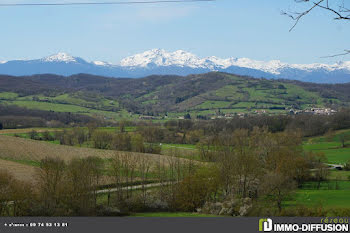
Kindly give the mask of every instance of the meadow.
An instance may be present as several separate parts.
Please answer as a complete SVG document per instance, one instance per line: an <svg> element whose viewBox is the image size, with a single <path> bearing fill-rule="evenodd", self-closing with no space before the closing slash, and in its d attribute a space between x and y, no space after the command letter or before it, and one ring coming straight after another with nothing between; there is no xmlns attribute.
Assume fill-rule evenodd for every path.
<svg viewBox="0 0 350 233"><path fill-rule="evenodd" d="M294 194L292 199L287 201L284 203L286 207L293 207L303 205L309 207L319 208L323 208L327 211L331 212L332 209L337 208L350 208L350 198L349 200L350 192L350 181L338 181L330 180L322 182L320 187L321 188L317 189L317 182L309 182L303 185L303 187L297 190ZM350 172L347 172L349 176Z"/></svg>
<svg viewBox="0 0 350 233"><path fill-rule="evenodd" d="M304 150L308 151L319 152L324 153L327 159L327 162L331 164L344 164L350 160L350 145L350 138L347 139L343 148L339 138L340 134L350 135L350 130L341 130L336 132L330 137L324 136L308 138L305 142L303 146Z"/></svg>
<svg viewBox="0 0 350 233"><path fill-rule="evenodd" d="M13 105L30 109L34 109L47 111L62 112L67 112L81 114L85 114L91 116L97 116L103 117L107 119L117 120L129 118L137 119L139 115L135 114L130 114L124 109L120 108L118 101L114 100L110 100L98 95L89 96L89 93L84 93L78 92L67 94L59 94L55 96L51 97L46 96L42 95L37 95L19 96L19 94L12 92L0 92L0 104Z"/></svg>
<svg viewBox="0 0 350 233"><path fill-rule="evenodd" d="M328 176L328 180L322 182L318 189L318 182L308 182L296 191L291 200L285 202L285 206L288 208L300 206L304 206L322 209L330 216L334 216L336 215L333 211L336 209L344 210L345 209L350 209L350 171L340 170L331 170ZM350 130L340 130L328 135L314 137L305 139L303 147L305 151L319 152L324 154L327 160L327 163L332 164L343 165L350 161L350 146L349 148L350 141L348 137L345 141L345 147L342 147L342 144L340 140L340 135L350 135Z"/></svg>

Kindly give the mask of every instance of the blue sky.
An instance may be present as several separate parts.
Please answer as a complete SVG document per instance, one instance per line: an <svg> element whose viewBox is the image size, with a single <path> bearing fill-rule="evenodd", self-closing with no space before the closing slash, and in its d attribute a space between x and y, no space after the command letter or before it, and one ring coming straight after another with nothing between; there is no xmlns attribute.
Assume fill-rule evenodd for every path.
<svg viewBox="0 0 350 233"><path fill-rule="evenodd" d="M281 15L281 10L302 10L301 6L295 4L294 0L219 0L215 2L159 4L158 5L74 6L46 7L0 7L0 60L23 59L39 58L60 52L65 52L91 60L99 60L117 63L121 58L153 48L161 48L171 51L182 49L201 56L236 57L246 57L258 60L270 60L274 59L292 63L311 63L315 62L330 63L342 60L350 60L350 56L324 59L320 57L337 53L350 48L350 24L345 22L333 21L330 15L321 11L317 11L303 19L293 32L288 32L293 23L291 19ZM24 2L63 2L63 0L0 0L1 3ZM78 2L83 0L72 0L69 2Z"/></svg>

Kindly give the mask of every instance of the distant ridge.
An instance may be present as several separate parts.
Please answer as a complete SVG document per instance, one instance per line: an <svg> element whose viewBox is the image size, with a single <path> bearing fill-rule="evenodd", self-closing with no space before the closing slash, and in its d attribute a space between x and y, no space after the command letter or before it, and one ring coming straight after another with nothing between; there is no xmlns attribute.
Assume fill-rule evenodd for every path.
<svg viewBox="0 0 350 233"><path fill-rule="evenodd" d="M122 59L118 65L102 61L95 61L89 62L79 57L75 57L65 53L60 53L39 59L31 60L22 60L0 61L0 74L18 76L40 74L48 73L67 76L82 73L86 73L111 77L122 77L137 78L155 74L158 75L184 75L204 73L212 71L217 71L250 76L258 78L299 80L304 82L327 83L343 83L350 82L350 61L336 63L331 65L325 64L292 64L284 63L278 60L273 60L268 62L252 60L248 58L230 58L224 59L213 56L204 58L201 58L191 53L182 50L178 50L174 52L168 52L162 49L153 49Z"/></svg>

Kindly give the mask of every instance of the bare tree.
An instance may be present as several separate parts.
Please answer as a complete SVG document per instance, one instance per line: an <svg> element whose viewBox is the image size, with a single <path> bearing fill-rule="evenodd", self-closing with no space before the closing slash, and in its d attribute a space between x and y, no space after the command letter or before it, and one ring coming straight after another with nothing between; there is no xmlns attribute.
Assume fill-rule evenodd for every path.
<svg viewBox="0 0 350 233"><path fill-rule="evenodd" d="M315 173L314 175L317 182L317 189L319 189L321 185L321 182L327 180L328 175L329 177L329 173L330 173L328 168L327 165L326 165L322 163L319 164L318 164L316 168Z"/></svg>
<svg viewBox="0 0 350 233"><path fill-rule="evenodd" d="M291 27L290 31L292 31L303 17L309 14L313 11L318 8L329 12L334 16L334 20L350 20L350 9L346 5L345 0L320 0L316 1L306 0L293 0L297 3L303 4L307 7L304 11L298 12L287 12L283 11L282 14L285 15L289 16L291 18L295 21L294 25Z"/></svg>
<svg viewBox="0 0 350 233"><path fill-rule="evenodd" d="M9 211L10 213L8 202L12 200L10 200L11 196L11 183L12 183L14 179L12 175L10 174L5 170L0 170L0 216L9 215Z"/></svg>
<svg viewBox="0 0 350 233"><path fill-rule="evenodd" d="M344 133L342 133L338 135L338 139L341 144L342 148L345 148L346 147L346 143L349 139L350 141L350 134Z"/></svg>
<svg viewBox="0 0 350 233"><path fill-rule="evenodd" d="M271 200L275 202L280 212L281 212L282 208L282 202L296 187L295 181L289 177L279 174L271 172L272 173L268 173L263 177L262 182L260 186L260 192L267 195Z"/></svg>
<svg viewBox="0 0 350 233"><path fill-rule="evenodd" d="M295 22L290 29L291 32L304 17L317 9L320 9L328 12L332 15L334 20L350 21L350 12L349 1L341 0L317 0L313 1L309 0L293 0L297 3L301 4L306 7L303 11L297 12L298 11L290 12L282 11L282 14L292 18ZM343 53L335 54L336 55L326 56L327 57L332 57L345 55L350 54L350 49L345 49Z"/></svg>
<svg viewBox="0 0 350 233"><path fill-rule="evenodd" d="M128 187L133 185L132 184L134 179L136 166L137 160L136 162L136 157L129 153L122 153L121 159L122 167L122 175L127 185L126 190L126 197L129 198L132 194L132 189Z"/></svg>
<svg viewBox="0 0 350 233"><path fill-rule="evenodd" d="M116 153L114 157L112 159L111 164L112 170L112 174L114 178L117 191L116 193L117 199L118 202L123 199L122 178L123 180L123 167L121 155L118 153Z"/></svg>
<svg viewBox="0 0 350 233"><path fill-rule="evenodd" d="M94 156L90 156L85 159L84 160L86 164L88 171L89 177L91 181L90 182L91 187L93 191L94 200L95 204L95 209L97 205L97 192L99 188L101 177L103 176L104 168L104 160L99 157Z"/></svg>
<svg viewBox="0 0 350 233"><path fill-rule="evenodd" d="M148 180L149 173L151 165L150 159L146 157L148 156L142 156L139 161L138 168L138 169L140 173L142 184L142 198L144 206L146 204L147 196L146 187L146 183Z"/></svg>
<svg viewBox="0 0 350 233"><path fill-rule="evenodd" d="M33 196L33 192L30 184L16 180L7 170L0 170L0 216L22 216L26 215L30 212L32 205L31 207Z"/></svg>
<svg viewBox="0 0 350 233"><path fill-rule="evenodd" d="M65 174L66 165L64 161L58 158L46 158L41 161L40 169L38 173L39 194L41 201L42 199L45 214L54 215L58 206L60 206L66 194L64 186Z"/></svg>

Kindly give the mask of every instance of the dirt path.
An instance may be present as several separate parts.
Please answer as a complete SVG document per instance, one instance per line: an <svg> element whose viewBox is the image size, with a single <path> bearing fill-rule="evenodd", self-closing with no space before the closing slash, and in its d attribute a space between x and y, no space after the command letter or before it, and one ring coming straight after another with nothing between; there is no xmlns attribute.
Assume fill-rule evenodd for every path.
<svg viewBox="0 0 350 233"><path fill-rule="evenodd" d="M150 188L159 187L164 185L168 185L172 183L170 182L167 182L163 183L157 183L147 184L143 186L144 185L139 185L123 187L121 189L124 190L130 189L135 190L142 189L143 187L147 189ZM108 193L117 192L119 189L117 188L111 188L113 189L108 189L98 190L97 193L99 194Z"/></svg>

